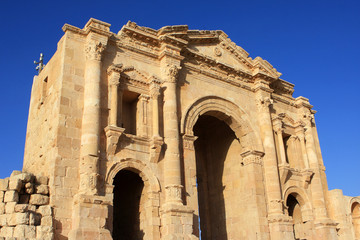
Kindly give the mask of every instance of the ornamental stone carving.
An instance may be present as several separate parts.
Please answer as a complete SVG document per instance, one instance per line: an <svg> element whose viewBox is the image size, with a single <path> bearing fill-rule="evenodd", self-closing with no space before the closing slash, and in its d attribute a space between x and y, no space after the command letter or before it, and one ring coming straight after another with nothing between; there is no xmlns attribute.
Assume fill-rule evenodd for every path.
<svg viewBox="0 0 360 240"><path fill-rule="evenodd" d="M179 70L182 68L175 65L173 65L168 68L168 72L167 74L169 78L167 80L170 82L175 83L177 80L179 74Z"/></svg>
<svg viewBox="0 0 360 240"><path fill-rule="evenodd" d="M91 41L92 42L88 42L86 47L85 48L86 58L90 60L94 60L101 61L102 55L102 54L104 51L106 46L102 43L101 42Z"/></svg>

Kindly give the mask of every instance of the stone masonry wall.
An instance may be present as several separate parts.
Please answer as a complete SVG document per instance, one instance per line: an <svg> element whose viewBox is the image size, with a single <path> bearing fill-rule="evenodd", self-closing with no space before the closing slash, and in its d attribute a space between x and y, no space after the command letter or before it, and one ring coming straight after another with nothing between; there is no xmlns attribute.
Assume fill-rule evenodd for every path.
<svg viewBox="0 0 360 240"><path fill-rule="evenodd" d="M53 228L53 222L52 209L49 204L49 196L48 177L41 176L37 177L29 173L23 173L19 171L14 171L9 178L0 179L0 240L25 239L35 239L50 240L54 239Z"/></svg>

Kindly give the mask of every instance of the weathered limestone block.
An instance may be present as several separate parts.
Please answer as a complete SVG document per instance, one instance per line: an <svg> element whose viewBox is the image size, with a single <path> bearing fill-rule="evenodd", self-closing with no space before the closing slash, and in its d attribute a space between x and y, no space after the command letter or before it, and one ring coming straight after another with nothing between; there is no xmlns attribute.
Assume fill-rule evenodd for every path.
<svg viewBox="0 0 360 240"><path fill-rule="evenodd" d="M36 227L34 226L22 225L18 225L14 228L13 237L14 237L18 238L23 239L35 238L36 236Z"/></svg>
<svg viewBox="0 0 360 240"><path fill-rule="evenodd" d="M6 226L7 224L7 218L6 214L2 214L1 216L0 214L0 226Z"/></svg>
<svg viewBox="0 0 360 240"><path fill-rule="evenodd" d="M22 173L22 172L18 170L14 170L11 174L10 177L13 177Z"/></svg>
<svg viewBox="0 0 360 240"><path fill-rule="evenodd" d="M39 194L34 194L30 196L30 200L29 203L33 205L47 205L49 202L49 198L50 197Z"/></svg>
<svg viewBox="0 0 360 240"><path fill-rule="evenodd" d="M22 187L22 182L21 180L16 178L17 179L10 178L9 183L8 189L10 190L14 190L18 192L20 192L20 191Z"/></svg>
<svg viewBox="0 0 360 240"><path fill-rule="evenodd" d="M29 218L30 214L28 213L14 213L12 214L8 214L7 217L7 223L9 226L24 225L28 225L29 223Z"/></svg>
<svg viewBox="0 0 360 240"><path fill-rule="evenodd" d="M5 203L0 203L0 215L5 213Z"/></svg>
<svg viewBox="0 0 360 240"><path fill-rule="evenodd" d="M44 217L45 216L52 216L52 210L51 206L47 205L43 206L41 206L37 209L37 213L41 214L40 215Z"/></svg>
<svg viewBox="0 0 360 240"><path fill-rule="evenodd" d="M38 176L37 178L36 176L35 182L36 184L41 185L48 185L49 178L45 176Z"/></svg>
<svg viewBox="0 0 360 240"><path fill-rule="evenodd" d="M18 203L15 202L8 202L7 204L6 202L5 209L5 213L8 214L14 213L14 209L16 204Z"/></svg>
<svg viewBox="0 0 360 240"><path fill-rule="evenodd" d="M1 237L5 237L7 240L11 238L12 237L13 237L14 228L12 227L2 227L1 230L0 235Z"/></svg>
<svg viewBox="0 0 360 240"><path fill-rule="evenodd" d="M54 237L53 231L53 227L47 226L37 226L36 229L36 238L39 239L48 240L52 240Z"/></svg>
<svg viewBox="0 0 360 240"><path fill-rule="evenodd" d="M13 176L11 176L11 179L19 179L23 182L26 183L35 181L34 180L34 175L29 173L20 173L20 174Z"/></svg>
<svg viewBox="0 0 360 240"><path fill-rule="evenodd" d="M35 185L35 193L44 195L48 195L49 193L49 189L48 185Z"/></svg>
<svg viewBox="0 0 360 240"><path fill-rule="evenodd" d="M36 207L35 205L25 204L16 204L14 210L16 212L22 213L27 212L34 212L36 211Z"/></svg>
<svg viewBox="0 0 360 240"><path fill-rule="evenodd" d="M19 193L16 191L12 190L10 191L6 191L5 194L4 198L4 202L18 202L19 200Z"/></svg>
<svg viewBox="0 0 360 240"><path fill-rule="evenodd" d="M6 179L0 179L0 191L6 191L8 188L9 178L4 178Z"/></svg>
<svg viewBox="0 0 360 240"><path fill-rule="evenodd" d="M33 194L34 192L34 184L33 184L29 182L25 184L25 192L28 194Z"/></svg>
<svg viewBox="0 0 360 240"><path fill-rule="evenodd" d="M53 226L53 220L52 216L45 216L41 218L41 226Z"/></svg>

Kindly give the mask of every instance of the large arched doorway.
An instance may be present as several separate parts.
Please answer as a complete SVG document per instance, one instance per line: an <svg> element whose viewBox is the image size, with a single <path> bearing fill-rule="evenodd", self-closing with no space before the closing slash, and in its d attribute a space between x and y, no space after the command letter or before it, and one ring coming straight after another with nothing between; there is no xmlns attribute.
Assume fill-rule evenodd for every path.
<svg viewBox="0 0 360 240"><path fill-rule="evenodd" d="M355 239L360 239L360 203L356 202L354 202L351 207L351 212L353 228L354 228Z"/></svg>
<svg viewBox="0 0 360 240"><path fill-rule="evenodd" d="M194 127L194 134L199 137L195 142L196 161L198 192L199 210L201 238L210 240L215 239L220 239L224 240L228 239L228 226L232 218L232 214L228 211L233 207L230 205L236 201L236 193L229 194L237 177L232 170L239 158L241 151L241 146L235 134L227 124L217 118L210 115L202 115L198 120Z"/></svg>
<svg viewBox="0 0 360 240"><path fill-rule="evenodd" d="M144 205L145 197L143 193L144 187L144 183L141 178L138 174L128 170L120 170L116 175L113 182L114 186L113 195L114 195L113 206L113 239L116 240L120 239L135 240L142 240L145 234L144 229L144 224L145 216Z"/></svg>

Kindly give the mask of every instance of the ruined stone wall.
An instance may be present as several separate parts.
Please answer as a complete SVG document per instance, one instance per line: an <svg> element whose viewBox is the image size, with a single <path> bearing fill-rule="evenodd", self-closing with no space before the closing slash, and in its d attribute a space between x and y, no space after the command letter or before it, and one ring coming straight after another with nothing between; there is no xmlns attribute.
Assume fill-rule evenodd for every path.
<svg viewBox="0 0 360 240"><path fill-rule="evenodd" d="M49 203L49 194L48 177L42 176L35 177L33 174L25 173L18 171L14 171L9 178L0 179L0 239L8 240L15 239L35 239L50 240L54 239L53 228L54 219L53 218L53 210Z"/></svg>

